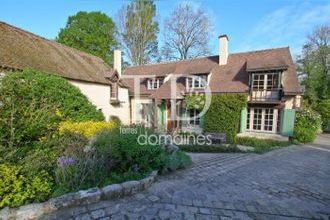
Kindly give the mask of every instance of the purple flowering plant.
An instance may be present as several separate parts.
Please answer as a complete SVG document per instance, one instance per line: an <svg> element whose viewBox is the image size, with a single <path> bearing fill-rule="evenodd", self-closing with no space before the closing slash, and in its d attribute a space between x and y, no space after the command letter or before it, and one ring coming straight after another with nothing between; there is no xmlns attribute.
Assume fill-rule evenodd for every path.
<svg viewBox="0 0 330 220"><path fill-rule="evenodd" d="M76 164L76 159L72 157L65 156L61 156L57 158L57 165L60 167L64 167L71 166Z"/></svg>

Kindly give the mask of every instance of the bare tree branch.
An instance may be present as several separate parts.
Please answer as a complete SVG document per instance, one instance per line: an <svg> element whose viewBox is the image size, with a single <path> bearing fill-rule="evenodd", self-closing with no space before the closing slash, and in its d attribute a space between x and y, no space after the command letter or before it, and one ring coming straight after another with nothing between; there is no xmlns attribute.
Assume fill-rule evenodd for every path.
<svg viewBox="0 0 330 220"><path fill-rule="evenodd" d="M203 55L207 55L209 53L208 46L209 39L212 26L210 20L205 12L199 8L194 10L193 6L187 3L182 3L184 4L179 4L176 8L171 14L165 21L164 31L164 45L162 49L162 56L166 59L173 60L178 59L182 60L183 59L192 58Z"/></svg>

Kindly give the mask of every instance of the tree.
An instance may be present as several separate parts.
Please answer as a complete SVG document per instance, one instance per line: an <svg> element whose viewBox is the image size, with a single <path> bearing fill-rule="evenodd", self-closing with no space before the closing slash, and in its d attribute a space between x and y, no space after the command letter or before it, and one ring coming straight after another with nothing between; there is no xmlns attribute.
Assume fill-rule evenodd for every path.
<svg viewBox="0 0 330 220"><path fill-rule="evenodd" d="M165 44L162 49L162 54L164 58L172 60L175 59L183 59L192 58L208 54L209 52L208 48L208 44L210 37L211 28L212 28L211 22L206 13L200 8L195 8L191 5L187 3L183 3L178 5L171 14L165 21L164 32L164 38Z"/></svg>
<svg viewBox="0 0 330 220"><path fill-rule="evenodd" d="M325 25L316 28L311 35L307 36L307 42L303 46L302 54L299 57L297 61L298 65L297 67L299 74L302 79L302 83L305 87L305 92L304 97L313 108L317 108L317 104L322 100L330 98L330 85L329 68L330 48L329 44L330 38L330 26Z"/></svg>
<svg viewBox="0 0 330 220"><path fill-rule="evenodd" d="M156 7L152 0L135 0L128 5L124 6L119 13L118 17L119 37L121 42L124 47L125 53L128 57L130 61L133 65L138 65L145 64L149 62L158 55L158 46L157 35L159 31L158 23L155 19L156 11Z"/></svg>
<svg viewBox="0 0 330 220"><path fill-rule="evenodd" d="M117 46L118 44L115 38L116 30L115 24L110 17L103 13L99 12L78 12L77 14L69 17L66 26L60 30L58 37L56 39L57 42L62 43L68 46L81 50L99 57L103 59L106 63L111 64L113 63L113 51Z"/></svg>

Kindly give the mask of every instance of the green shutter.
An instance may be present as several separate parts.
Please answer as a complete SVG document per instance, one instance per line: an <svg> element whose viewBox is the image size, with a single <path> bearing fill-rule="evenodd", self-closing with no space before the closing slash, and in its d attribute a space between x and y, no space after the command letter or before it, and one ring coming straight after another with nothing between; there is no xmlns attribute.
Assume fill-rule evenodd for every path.
<svg viewBox="0 0 330 220"><path fill-rule="evenodd" d="M200 117L200 128L203 128L204 124L204 115Z"/></svg>
<svg viewBox="0 0 330 220"><path fill-rule="evenodd" d="M136 114L135 117L137 122L140 123L142 119L142 114L141 113L142 109L142 105L139 103L138 102L135 106L136 109L134 110L136 111L135 114Z"/></svg>
<svg viewBox="0 0 330 220"><path fill-rule="evenodd" d="M281 129L281 134L288 137L293 136L293 132L295 119L295 109L284 109L282 114Z"/></svg>
<svg viewBox="0 0 330 220"><path fill-rule="evenodd" d="M181 108L181 116L182 118L181 122L183 127L186 127L187 125L187 117L188 113L186 108Z"/></svg>
<svg viewBox="0 0 330 220"><path fill-rule="evenodd" d="M246 131L246 128L247 124L246 126L247 120L247 108L243 108L241 111L241 115L240 128L240 133L242 133Z"/></svg>
<svg viewBox="0 0 330 220"><path fill-rule="evenodd" d="M153 121L152 114L153 116L152 111L153 110L152 107L153 107L152 104L147 104L146 107L146 112L147 122L151 123Z"/></svg>
<svg viewBox="0 0 330 220"><path fill-rule="evenodd" d="M165 130L165 126L166 112L166 107L164 103L163 104L157 105L157 116L158 126L159 130L163 131Z"/></svg>

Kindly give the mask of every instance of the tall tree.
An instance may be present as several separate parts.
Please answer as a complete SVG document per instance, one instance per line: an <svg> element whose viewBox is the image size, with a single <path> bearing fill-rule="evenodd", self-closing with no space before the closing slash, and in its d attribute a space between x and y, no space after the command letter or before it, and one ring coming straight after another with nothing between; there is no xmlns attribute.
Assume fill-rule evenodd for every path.
<svg viewBox="0 0 330 220"><path fill-rule="evenodd" d="M186 3L179 4L165 21L164 32L164 39L165 43L162 49L162 54L165 59L171 59L169 60L178 59L183 59L192 58L209 54L208 43L210 38L210 34L212 27L211 22L205 11L200 8L196 8L191 5L192 4Z"/></svg>
<svg viewBox="0 0 330 220"><path fill-rule="evenodd" d="M307 36L307 42L303 46L302 54L299 57L297 61L298 65L298 70L299 74L302 79L302 83L305 87L305 92L304 97L314 108L321 100L325 99L330 98L330 78L329 74L330 68L330 48L329 44L330 38L330 26L325 25L316 28L311 35Z"/></svg>
<svg viewBox="0 0 330 220"><path fill-rule="evenodd" d="M159 31L158 24L156 20L156 6L152 0L134 0L128 5L124 6L120 11L118 16L118 20L119 34L120 40L124 47L125 53L128 57L132 65L137 65L146 64L156 57L158 53L158 46L157 35Z"/></svg>
<svg viewBox="0 0 330 220"><path fill-rule="evenodd" d="M56 41L94 55L99 57L109 64L113 64L113 51L117 46L118 44L115 37L116 31L115 23L112 20L112 19L105 14L100 12L78 12L77 14L69 17L66 26L60 30Z"/></svg>

